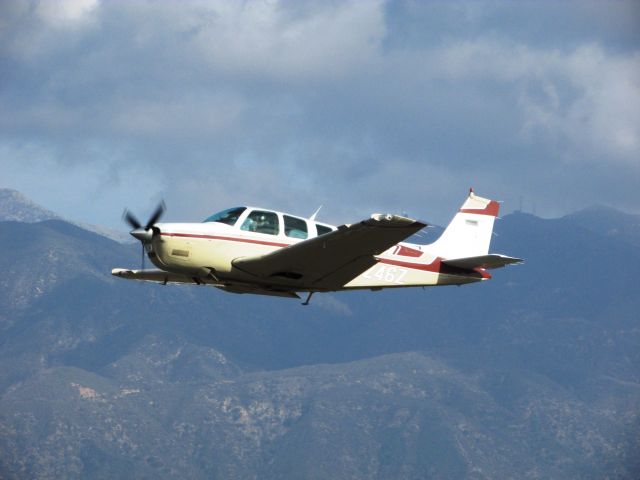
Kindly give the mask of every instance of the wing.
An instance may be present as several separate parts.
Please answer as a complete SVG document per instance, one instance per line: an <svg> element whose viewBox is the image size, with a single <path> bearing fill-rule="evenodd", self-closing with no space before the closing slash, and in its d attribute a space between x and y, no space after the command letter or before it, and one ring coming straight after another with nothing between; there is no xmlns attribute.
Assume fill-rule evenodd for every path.
<svg viewBox="0 0 640 480"><path fill-rule="evenodd" d="M339 226L336 231L292 245L263 256L238 258L233 261L233 266L249 274L266 279L271 278L286 282L294 288L335 290L341 287L376 263L374 256L379 254L425 227L426 223L399 216L375 214L368 219L356 224Z"/></svg>
<svg viewBox="0 0 640 480"><path fill-rule="evenodd" d="M217 288L226 292L240 294L256 294L261 295L294 298L301 298L298 294L290 290L256 286L257 285L237 284L231 284L227 285L216 285Z"/></svg>
<svg viewBox="0 0 640 480"><path fill-rule="evenodd" d="M243 284L224 284L215 280L211 277L195 277L158 270L134 270L118 268L112 270L112 275L122 278L143 281L155 282L165 284L171 283L184 284L210 285L227 292L241 294L248 293L271 296L295 298L300 298L296 293L289 290L283 290L274 288Z"/></svg>
<svg viewBox="0 0 640 480"><path fill-rule="evenodd" d="M523 263L522 259L507 256L498 254L488 254L480 256L451 259L447 259L442 261L444 264L460 268L472 270L476 268L492 269L496 268L500 268L510 264L514 264Z"/></svg>
<svg viewBox="0 0 640 480"><path fill-rule="evenodd" d="M201 285L205 284L217 286L221 284L210 277L192 277L185 275L167 272L162 270L134 270L128 269L116 268L111 271L112 275L122 278L136 280L156 282L164 284L170 283L191 284Z"/></svg>

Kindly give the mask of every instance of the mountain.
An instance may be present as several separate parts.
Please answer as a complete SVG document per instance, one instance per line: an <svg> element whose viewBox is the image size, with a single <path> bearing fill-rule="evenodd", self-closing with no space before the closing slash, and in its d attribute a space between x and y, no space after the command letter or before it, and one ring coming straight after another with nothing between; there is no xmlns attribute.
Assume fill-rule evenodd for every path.
<svg viewBox="0 0 640 480"><path fill-rule="evenodd" d="M565 217L565 219L579 226L592 232L606 235L608 237L616 237L628 242L637 247L640 247L640 215L634 215L618 211L610 207L601 206L593 206L572 214Z"/></svg>
<svg viewBox="0 0 640 480"><path fill-rule="evenodd" d="M7 188L0 188L0 221L38 222L46 220L55 219L64 220L61 216L39 205L28 198L21 193L15 190ZM131 243L131 238L127 233L104 227L78 222L69 222L82 228L123 243Z"/></svg>
<svg viewBox="0 0 640 480"><path fill-rule="evenodd" d="M628 216L616 212L589 217L588 211L549 221L525 214L510 214L498 223L493 251L525 257L526 264L495 271L491 282L468 286L316 295L308 308L284 299L228 294L206 287L163 286L125 281L109 275L111 267L138 264L138 246L121 244L58 219L34 223L0 222L0 415L0 478L635 478L640 470L640 336L635 276L640 260Z"/></svg>
<svg viewBox="0 0 640 480"><path fill-rule="evenodd" d="M46 209L35 203L19 192L15 190L6 188L0 188L0 221L37 222L50 219L61 218L53 212Z"/></svg>

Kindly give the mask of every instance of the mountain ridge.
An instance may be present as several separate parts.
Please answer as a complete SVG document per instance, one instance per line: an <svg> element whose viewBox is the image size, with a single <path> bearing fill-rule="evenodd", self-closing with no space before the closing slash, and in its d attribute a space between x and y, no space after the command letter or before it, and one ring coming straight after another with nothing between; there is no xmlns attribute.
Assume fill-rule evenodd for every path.
<svg viewBox="0 0 640 480"><path fill-rule="evenodd" d="M51 219L62 219L58 215L34 202L17 190L6 188L0 188L0 220L7 221L34 222Z"/></svg>
<svg viewBox="0 0 640 480"><path fill-rule="evenodd" d="M89 224L67 219L52 211L47 209L33 201L19 191L9 188L0 188L0 221L15 221L27 223L33 223L48 220L61 220L79 227L85 230L93 232L122 243L131 243L131 239L126 233L101 226Z"/></svg>
<svg viewBox="0 0 640 480"><path fill-rule="evenodd" d="M138 265L139 247L122 244L56 219L31 224L0 221L0 268L5 272L0 298L0 474L4 478L108 478L134 476L138 478L327 478L626 478L640 471L640 415L640 336L637 313L640 301L632 290L640 255L623 232L613 237L601 229L588 229L567 218L548 220L525 214L509 214L497 223L493 250L524 256L524 265L496 270L491 281L465 287L323 294L307 308L285 299L228 294L203 286L166 286L123 281L109 275L113 265Z"/></svg>
<svg viewBox="0 0 640 480"><path fill-rule="evenodd" d="M55 219L65 221L84 229L101 235L121 243L133 243L127 233L98 225L88 224L65 218L54 212L43 207L15 189L0 187L0 221L20 221L29 223ZM633 241L640 244L640 215L626 212L607 205L595 203L574 212L557 217L556 219L568 219L585 228L589 226L589 217L596 215L606 220L607 225L612 225L614 229L623 229L627 234L630 230L638 239ZM534 214L521 211L515 211L504 216L514 215L530 215L540 219ZM435 228L438 235L446 226L435 225L429 225L428 228ZM419 244L425 237L418 235L413 239ZM629 220L630 228L625 228L625 222L620 219ZM616 231L609 233L614 235Z"/></svg>

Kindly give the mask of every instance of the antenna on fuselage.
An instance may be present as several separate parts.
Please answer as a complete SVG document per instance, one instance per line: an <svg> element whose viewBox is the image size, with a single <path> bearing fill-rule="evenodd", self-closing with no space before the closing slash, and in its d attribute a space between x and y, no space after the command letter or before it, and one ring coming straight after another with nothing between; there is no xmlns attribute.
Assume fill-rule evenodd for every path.
<svg viewBox="0 0 640 480"><path fill-rule="evenodd" d="M316 211L309 217L309 220L314 221L317 215L323 206L324 205L320 205Z"/></svg>

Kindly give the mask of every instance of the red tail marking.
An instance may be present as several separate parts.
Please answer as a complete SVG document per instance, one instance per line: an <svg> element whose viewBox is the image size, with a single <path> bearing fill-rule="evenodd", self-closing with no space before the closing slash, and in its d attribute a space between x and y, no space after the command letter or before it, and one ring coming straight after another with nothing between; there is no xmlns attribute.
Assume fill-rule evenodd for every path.
<svg viewBox="0 0 640 480"><path fill-rule="evenodd" d="M460 209L460 213L469 213L474 214L487 215L497 217L499 213L500 204L496 201L492 201L483 209Z"/></svg>
<svg viewBox="0 0 640 480"><path fill-rule="evenodd" d="M398 251L397 249L396 255L402 256L413 257L420 257L423 253L422 251L412 248L401 245L400 245Z"/></svg>

